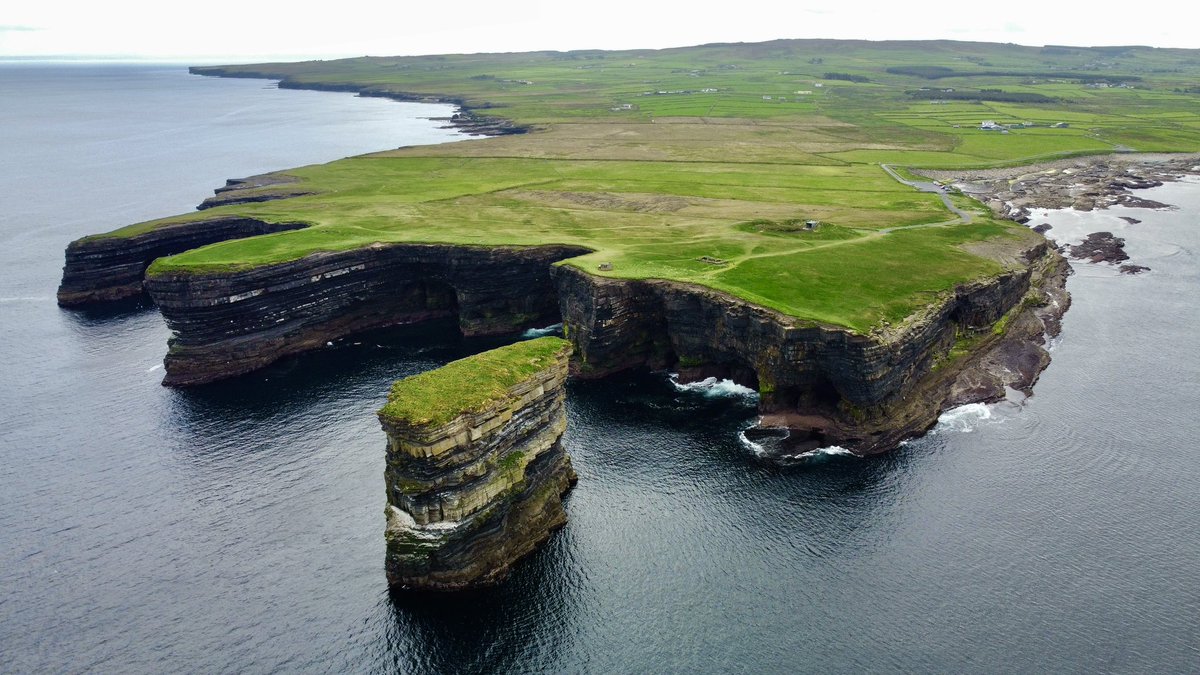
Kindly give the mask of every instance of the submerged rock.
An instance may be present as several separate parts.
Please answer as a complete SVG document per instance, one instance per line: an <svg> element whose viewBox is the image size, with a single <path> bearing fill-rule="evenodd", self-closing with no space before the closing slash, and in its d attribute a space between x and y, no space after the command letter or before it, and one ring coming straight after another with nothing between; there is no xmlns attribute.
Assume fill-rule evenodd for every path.
<svg viewBox="0 0 1200 675"><path fill-rule="evenodd" d="M1150 267L1134 264L1126 264L1120 266L1119 271L1122 274L1131 275L1135 275L1150 271Z"/></svg>
<svg viewBox="0 0 1200 675"><path fill-rule="evenodd" d="M387 489L386 572L390 586L411 590L454 590L494 584L506 577L515 561L530 553L567 521L561 498L577 480L561 441L566 426L565 389L571 345L561 338L545 337L485 352L397 383L379 417L388 437L385 479Z"/></svg>

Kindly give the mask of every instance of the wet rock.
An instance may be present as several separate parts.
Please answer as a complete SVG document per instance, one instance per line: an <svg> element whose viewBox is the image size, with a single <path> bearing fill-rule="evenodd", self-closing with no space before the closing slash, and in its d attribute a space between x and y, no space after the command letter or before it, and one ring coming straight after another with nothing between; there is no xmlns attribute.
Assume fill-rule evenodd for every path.
<svg viewBox="0 0 1200 675"><path fill-rule="evenodd" d="M1149 267L1135 264L1125 264L1120 266L1119 271L1120 273L1128 275L1137 275L1151 270Z"/></svg>
<svg viewBox="0 0 1200 675"><path fill-rule="evenodd" d="M1121 216L1120 218L1129 224L1133 225L1136 224L1140 224L1142 221L1136 218L1131 217L1127 216Z"/></svg>
<svg viewBox="0 0 1200 675"><path fill-rule="evenodd" d="M1124 251L1125 239L1114 236L1110 231L1090 233L1083 242L1069 247L1069 254L1072 258L1089 261L1095 263L1103 262L1116 263L1130 258Z"/></svg>
<svg viewBox="0 0 1200 675"><path fill-rule="evenodd" d="M1171 205L1153 200L1142 198L1134 195L1127 194L1116 196L1115 203L1130 208L1163 209L1169 209L1176 208Z"/></svg>
<svg viewBox="0 0 1200 675"><path fill-rule="evenodd" d="M1049 223L1043 223L1031 228L1036 232L1040 234L1044 234L1053 228Z"/></svg>

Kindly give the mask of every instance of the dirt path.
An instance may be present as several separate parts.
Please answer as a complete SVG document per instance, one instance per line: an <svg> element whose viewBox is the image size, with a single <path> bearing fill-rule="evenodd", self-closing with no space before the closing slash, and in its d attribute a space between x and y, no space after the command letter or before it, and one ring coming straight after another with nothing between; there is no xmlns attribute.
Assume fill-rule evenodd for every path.
<svg viewBox="0 0 1200 675"><path fill-rule="evenodd" d="M965 223L971 223L973 219L972 214L960 209L953 204L942 185L931 181L911 181L903 178L887 164L880 164L881 168L897 181L914 188L918 191L937 194L947 208L961 219Z"/></svg>

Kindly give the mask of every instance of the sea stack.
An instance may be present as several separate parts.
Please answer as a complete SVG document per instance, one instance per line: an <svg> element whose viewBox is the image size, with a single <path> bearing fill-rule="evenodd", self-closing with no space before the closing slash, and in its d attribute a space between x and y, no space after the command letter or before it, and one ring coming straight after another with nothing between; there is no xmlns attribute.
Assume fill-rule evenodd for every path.
<svg viewBox="0 0 1200 675"><path fill-rule="evenodd" d="M503 579L517 560L533 551L567 521L561 498L577 480L561 441L566 426L565 389L571 346L565 339L547 337L511 345L455 361L444 367L397 381L379 417L388 438L385 477L387 491L386 574L391 587L412 590L455 590L495 584Z"/></svg>

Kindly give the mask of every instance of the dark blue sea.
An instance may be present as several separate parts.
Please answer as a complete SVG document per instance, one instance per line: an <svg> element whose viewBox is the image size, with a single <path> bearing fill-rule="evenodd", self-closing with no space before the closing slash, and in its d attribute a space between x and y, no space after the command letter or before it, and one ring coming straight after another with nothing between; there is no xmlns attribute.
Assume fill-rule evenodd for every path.
<svg viewBox="0 0 1200 675"><path fill-rule="evenodd" d="M391 597L383 575L383 435L374 416L393 380L497 343L461 340L449 325L365 334L232 382L180 392L159 386L168 332L152 306L66 312L53 301L67 242L80 236L191 209L226 179L393 147L461 139L435 122L453 109L326 93L280 90L263 81L200 78L168 66L0 64L0 672L790 673L891 672L1179 673L1200 671L1200 304L1200 182L1173 183L1144 194L1180 209L1046 214L1064 242L1104 228L1127 238L1131 260L1153 271L1129 278L1106 266L1079 264L1069 286L1075 301L1033 398L951 411L931 434L885 456L862 460L828 451L783 467L761 462L738 433L754 419L754 399L732 386L677 388L664 374L644 373L570 386L568 446L581 480L566 502L570 523L497 589L465 596Z"/></svg>

